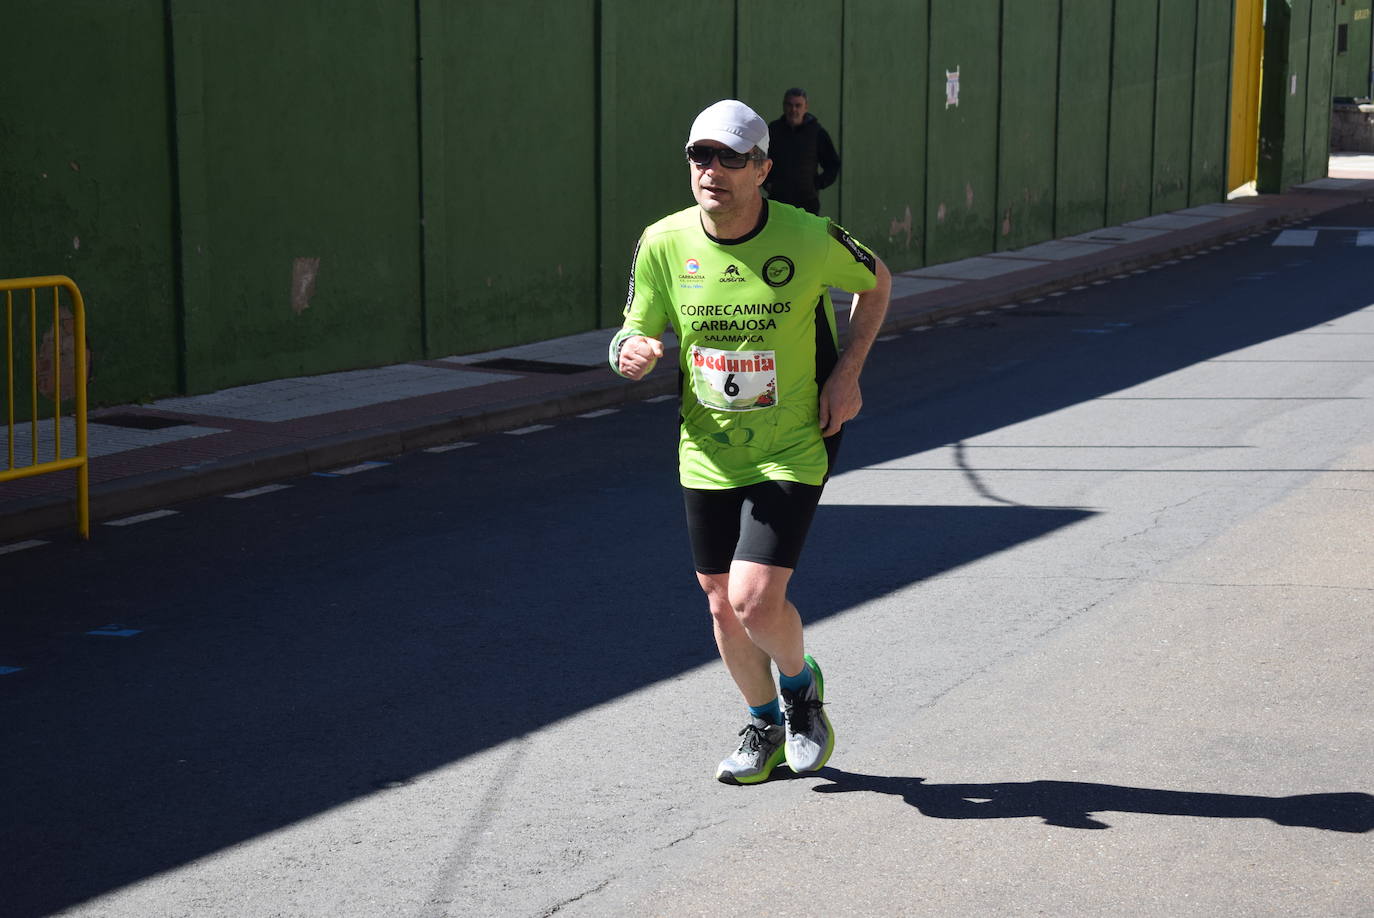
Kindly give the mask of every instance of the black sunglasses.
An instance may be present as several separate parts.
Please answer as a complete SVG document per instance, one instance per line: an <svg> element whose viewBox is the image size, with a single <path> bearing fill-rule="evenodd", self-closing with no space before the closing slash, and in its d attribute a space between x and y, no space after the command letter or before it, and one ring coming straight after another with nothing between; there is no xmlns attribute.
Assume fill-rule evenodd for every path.
<svg viewBox="0 0 1374 918"><path fill-rule="evenodd" d="M765 154L752 152L740 153L728 148L721 148L698 145L689 145L686 150L687 159L696 166L703 169L709 167L713 159L718 159L721 166L727 169L743 169L749 161L761 161L766 158Z"/></svg>

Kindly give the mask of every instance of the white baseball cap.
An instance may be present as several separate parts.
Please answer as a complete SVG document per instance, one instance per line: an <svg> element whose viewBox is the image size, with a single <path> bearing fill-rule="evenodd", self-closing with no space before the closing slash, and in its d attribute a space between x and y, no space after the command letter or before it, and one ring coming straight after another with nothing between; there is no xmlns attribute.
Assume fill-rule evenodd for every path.
<svg viewBox="0 0 1374 918"><path fill-rule="evenodd" d="M688 146L700 140L713 140L723 144L738 153L747 153L757 146L763 153L767 154L769 137L768 125L753 109L738 100L722 100L708 107L699 114L693 124L687 142Z"/></svg>

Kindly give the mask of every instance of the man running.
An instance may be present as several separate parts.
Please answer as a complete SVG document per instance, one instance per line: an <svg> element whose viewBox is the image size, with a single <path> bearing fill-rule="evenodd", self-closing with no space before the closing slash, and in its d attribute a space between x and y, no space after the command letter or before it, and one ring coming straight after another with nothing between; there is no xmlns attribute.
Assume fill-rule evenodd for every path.
<svg viewBox="0 0 1374 918"><path fill-rule="evenodd" d="M839 446L843 425L861 409L859 374L886 313L891 277L881 261L830 220L763 199L759 189L770 171L767 123L742 102L726 99L703 110L692 126L685 151L695 204L646 228L635 250L624 325L610 344L610 364L622 377L642 379L665 353L661 337L670 326L680 342L681 417L679 465L695 567L709 606L720 656L750 710L738 748L720 764L716 776L724 783L762 783L784 759L795 773L821 769L835 745L820 668L804 648L802 621L786 589ZM844 353L839 352L830 286L856 292ZM776 665L782 705L772 678Z"/></svg>

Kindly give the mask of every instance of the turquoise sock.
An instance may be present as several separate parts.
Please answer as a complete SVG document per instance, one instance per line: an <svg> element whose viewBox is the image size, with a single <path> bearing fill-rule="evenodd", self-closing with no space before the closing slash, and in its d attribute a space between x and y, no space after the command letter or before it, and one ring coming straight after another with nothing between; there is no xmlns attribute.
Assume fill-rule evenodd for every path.
<svg viewBox="0 0 1374 918"><path fill-rule="evenodd" d="M813 681L811 667L804 664L801 672L793 676L788 676L779 672L779 684L782 689L790 693L795 693L805 690Z"/></svg>
<svg viewBox="0 0 1374 918"><path fill-rule="evenodd" d="M777 726L782 724L782 717L781 710L778 698L774 697L769 703L761 706L749 706L749 710L752 715Z"/></svg>

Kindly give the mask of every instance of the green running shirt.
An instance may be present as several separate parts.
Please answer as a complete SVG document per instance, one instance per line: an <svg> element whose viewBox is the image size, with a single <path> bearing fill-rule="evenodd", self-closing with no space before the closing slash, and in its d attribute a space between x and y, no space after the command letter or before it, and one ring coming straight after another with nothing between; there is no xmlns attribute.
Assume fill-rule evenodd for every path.
<svg viewBox="0 0 1374 918"><path fill-rule="evenodd" d="M623 329L612 344L612 368L617 367L617 343L633 333L659 338L670 325L680 341L681 421L678 459L681 483L690 488L727 489L775 479L820 486L829 470L818 418L818 392L839 358L831 286L858 293L876 286L874 255L835 224L798 208L769 201L761 225L742 239L723 242L706 234L695 205L648 226L635 249Z"/></svg>

